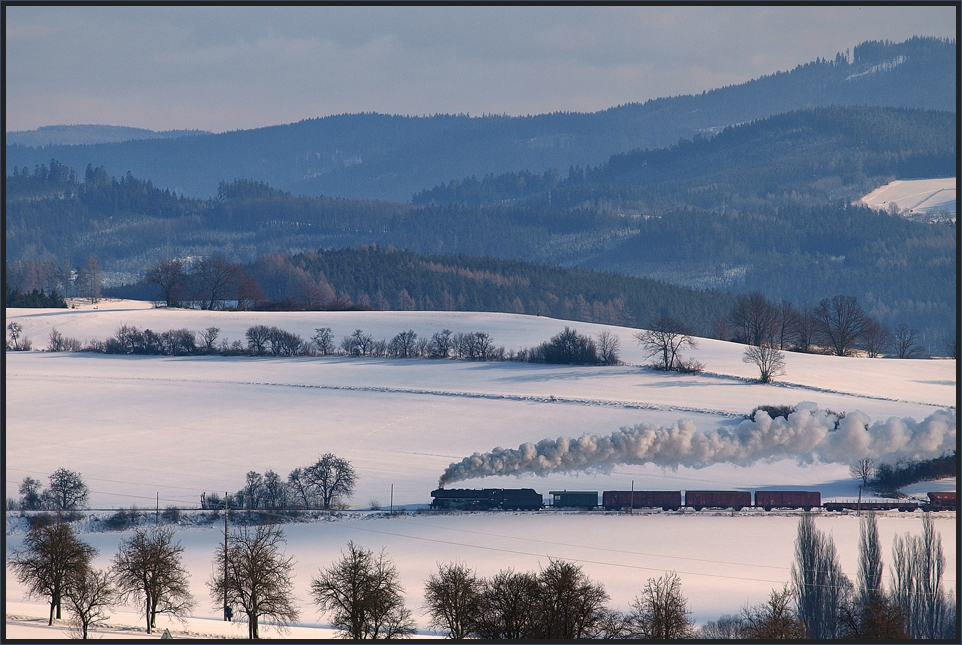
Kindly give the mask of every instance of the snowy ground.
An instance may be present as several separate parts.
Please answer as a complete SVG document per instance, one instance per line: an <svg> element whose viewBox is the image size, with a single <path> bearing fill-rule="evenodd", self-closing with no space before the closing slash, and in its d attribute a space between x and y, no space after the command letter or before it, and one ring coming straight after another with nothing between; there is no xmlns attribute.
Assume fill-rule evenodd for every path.
<svg viewBox="0 0 962 645"><path fill-rule="evenodd" d="M863 197L861 201L871 207L887 211L893 203L904 215L930 215L938 213L946 213L955 218L957 206L956 177L950 178L909 180L897 180L883 186Z"/></svg>
<svg viewBox="0 0 962 645"><path fill-rule="evenodd" d="M350 459L360 475L352 506L365 509L374 499L387 508L393 484L395 506L413 508L427 503L445 467L473 453L556 437L608 433L644 422L669 425L685 417L701 431L734 427L757 405L813 403L823 409L864 413L873 423L894 417L921 420L956 403L955 360L887 360L786 354L787 373L776 385L753 384L754 368L741 362L742 346L706 339L685 355L705 363L706 373L698 376L667 375L643 368L646 359L627 328L608 328L621 337L623 366L590 368L503 363L347 358L139 357L31 352L6 353L6 484L11 497L25 475L44 480L58 466L80 471L90 487L93 507L152 507L159 492L161 505L195 506L202 492L237 491L247 471L273 469L283 475L329 451ZM287 526L288 550L298 561L296 584L304 623L298 636L328 636L307 592L311 575L334 560L350 538L375 551L384 547L400 568L410 606L424 629L420 608L423 581L438 562L460 558L486 576L505 566L533 570L553 556L576 560L610 591L613 606L625 609L649 576L677 569L698 621L704 622L764 599L770 589L787 581L797 517L792 513L764 515L748 511L738 514L641 514L636 516L520 513L390 517L356 512L332 521ZM445 328L456 332L485 331L508 350L534 346L569 326L596 336L603 326L508 314L395 312L228 313L155 309L144 303L106 302L66 310L7 310L7 318L21 323L35 347L43 348L53 327L69 338L105 340L123 323L155 330L221 328L221 338L240 339L251 324L275 325L309 338L317 327L331 327L338 341L358 328L381 339L410 328L423 337ZM826 497L854 498L858 492L845 463L799 464L787 459L746 467L721 463L705 468L662 469L651 464L616 466L607 472L467 480L457 486L530 486L546 494L548 490L670 489L791 487L818 490ZM243 626L218 621L205 587L215 543L222 538L217 527L180 529L200 606L187 626L171 625L174 633L243 635ZM29 599L7 574L6 605L8 635L48 629L10 616L43 617L45 606ZM819 517L819 526L833 533L849 576L856 576L857 517ZM897 533L920 531L920 514L891 513L880 521L884 545ZM950 582L955 585L955 514L940 514L935 521L946 549ZM98 566L105 566L123 534L89 532L83 536L100 550ZM8 548L22 540L22 526L7 518ZM913 493L956 488L953 480L922 486ZM116 624L138 625L135 614L119 612Z"/></svg>

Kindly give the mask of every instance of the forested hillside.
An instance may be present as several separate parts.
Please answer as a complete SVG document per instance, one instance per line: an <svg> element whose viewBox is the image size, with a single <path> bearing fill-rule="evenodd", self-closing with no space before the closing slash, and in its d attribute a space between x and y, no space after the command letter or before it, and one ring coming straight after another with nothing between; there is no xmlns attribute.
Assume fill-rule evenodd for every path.
<svg viewBox="0 0 962 645"><path fill-rule="evenodd" d="M956 101L955 42L915 37L903 43L867 42L856 46L850 56L840 53L832 60L821 59L746 83L687 96L671 97L624 105L595 113L560 113L518 117L450 115L411 117L374 114L339 115L279 126L219 134L95 145L31 147L16 144L6 147L7 168L36 166L53 158L73 168L101 167L118 177L129 171L173 191L206 198L214 196L220 181L238 178L254 179L294 193L405 201L419 191L457 178L528 170L536 175L552 169L601 164L612 155L636 148L661 148L698 134L710 135L728 126L807 107L844 104L954 110Z"/></svg>

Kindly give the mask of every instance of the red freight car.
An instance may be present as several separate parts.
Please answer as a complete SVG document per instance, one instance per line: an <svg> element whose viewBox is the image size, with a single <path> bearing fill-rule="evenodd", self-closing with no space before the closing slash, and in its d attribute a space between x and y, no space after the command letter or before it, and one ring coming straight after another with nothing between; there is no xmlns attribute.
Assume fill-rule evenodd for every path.
<svg viewBox="0 0 962 645"><path fill-rule="evenodd" d="M928 492L929 503L925 505L925 509L930 511L951 510L956 510L957 504L957 495L954 490L949 492Z"/></svg>
<svg viewBox="0 0 962 645"><path fill-rule="evenodd" d="M632 491L603 491L603 505L606 510L614 510L634 508L655 508L659 507L665 510L678 510L682 504L681 491L634 491L632 496Z"/></svg>
<svg viewBox="0 0 962 645"><path fill-rule="evenodd" d="M751 497L751 493L747 491L687 491L685 497L685 503L686 507L690 507L697 511L703 508L732 508L737 511L745 507L751 507L752 503Z"/></svg>
<svg viewBox="0 0 962 645"><path fill-rule="evenodd" d="M755 496L755 508L763 508L768 511L774 508L801 508L807 511L821 506L820 492L814 491L756 491Z"/></svg>

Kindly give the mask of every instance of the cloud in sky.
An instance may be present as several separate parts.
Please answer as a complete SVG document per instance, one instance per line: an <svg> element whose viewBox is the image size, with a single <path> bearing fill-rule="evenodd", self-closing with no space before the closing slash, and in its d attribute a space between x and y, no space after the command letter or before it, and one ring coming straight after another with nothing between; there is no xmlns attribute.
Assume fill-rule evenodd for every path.
<svg viewBox="0 0 962 645"><path fill-rule="evenodd" d="M162 129L199 128L217 131L257 127L346 112L373 111L400 114L465 113L534 114L555 111L594 111L620 104L711 89L791 68L820 56L828 58L867 39L901 41L914 35L955 37L955 8L951 7L201 7L6 6L6 111L8 132L56 124L100 123Z"/></svg>

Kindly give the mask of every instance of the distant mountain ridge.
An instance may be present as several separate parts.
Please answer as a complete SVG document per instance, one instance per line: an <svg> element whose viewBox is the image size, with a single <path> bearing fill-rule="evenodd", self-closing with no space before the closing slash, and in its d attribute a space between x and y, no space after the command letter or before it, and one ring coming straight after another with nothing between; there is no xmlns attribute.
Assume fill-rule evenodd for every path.
<svg viewBox="0 0 962 645"><path fill-rule="evenodd" d="M179 130L157 131L135 127L104 125L55 125L51 126L43 126L34 130L5 132L5 145L19 145L31 147L74 145L86 145L108 143L116 143L133 140L162 139L211 134L211 132L202 130Z"/></svg>
<svg viewBox="0 0 962 645"><path fill-rule="evenodd" d="M7 167L33 167L54 158L71 167L104 166L111 175L130 173L189 196L213 197L220 182L237 178L254 179L297 194L408 201L417 193L452 179L525 170L535 173L598 164L628 150L664 147L700 133L711 134L731 125L808 107L846 104L956 111L956 41L916 37L901 43L869 41L855 47L851 57L839 53L834 60L818 60L748 82L693 95L665 98L620 106L594 113L558 113L524 117L447 115L411 117L376 114L338 115L279 126L212 135L71 146L49 146L40 150L19 144L6 146Z"/></svg>

